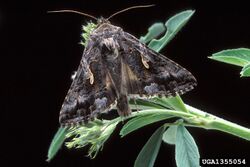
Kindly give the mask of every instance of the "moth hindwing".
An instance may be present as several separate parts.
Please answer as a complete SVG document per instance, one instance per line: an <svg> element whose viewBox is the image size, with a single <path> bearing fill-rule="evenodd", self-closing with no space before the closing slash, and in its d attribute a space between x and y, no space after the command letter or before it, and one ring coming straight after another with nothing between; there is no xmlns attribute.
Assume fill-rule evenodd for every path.
<svg viewBox="0 0 250 167"><path fill-rule="evenodd" d="M196 80L190 72L171 60L149 48L132 35L122 30L122 28L110 24L108 20L103 19L96 25L92 23L83 29L89 33L83 36L86 40L85 47L78 70L61 108L59 122L64 126L68 126L86 122L94 118L99 114L109 111L115 105L120 116L125 116L129 115L131 111L128 102L128 98L137 98L157 96L174 96L177 94L182 94L192 89L196 84Z"/></svg>

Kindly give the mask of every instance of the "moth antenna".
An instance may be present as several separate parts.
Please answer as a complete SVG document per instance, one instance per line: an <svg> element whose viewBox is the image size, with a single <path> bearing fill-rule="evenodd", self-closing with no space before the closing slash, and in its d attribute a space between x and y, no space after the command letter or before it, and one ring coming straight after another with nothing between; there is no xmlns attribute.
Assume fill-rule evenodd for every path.
<svg viewBox="0 0 250 167"><path fill-rule="evenodd" d="M89 17L96 20L96 21L99 20L95 17L89 14L77 11L73 10L59 10L55 11L49 11L46 13L74 13Z"/></svg>
<svg viewBox="0 0 250 167"><path fill-rule="evenodd" d="M114 18L114 16L129 10L139 8L145 8L154 6L156 5L152 4L150 5L146 5L132 6L124 9L117 12L116 12L107 18L107 20L111 19L113 16Z"/></svg>

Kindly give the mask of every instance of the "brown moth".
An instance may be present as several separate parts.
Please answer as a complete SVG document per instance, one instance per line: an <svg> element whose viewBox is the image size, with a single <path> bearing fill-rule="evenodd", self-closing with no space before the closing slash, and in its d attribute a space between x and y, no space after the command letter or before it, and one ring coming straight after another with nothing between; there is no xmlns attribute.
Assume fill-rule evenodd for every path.
<svg viewBox="0 0 250 167"><path fill-rule="evenodd" d="M128 102L128 98L133 99L156 96L165 96L167 97L179 95L191 90L197 83L195 77L187 70L171 60L149 48L132 35L126 32L120 27L113 25L108 21L110 17L107 19L98 19L98 23L95 29L91 32L82 56L81 61L71 86L63 103L60 113L59 121L62 126L69 126L87 122L101 113L107 112L115 106L120 116L126 116L130 114L131 110Z"/></svg>

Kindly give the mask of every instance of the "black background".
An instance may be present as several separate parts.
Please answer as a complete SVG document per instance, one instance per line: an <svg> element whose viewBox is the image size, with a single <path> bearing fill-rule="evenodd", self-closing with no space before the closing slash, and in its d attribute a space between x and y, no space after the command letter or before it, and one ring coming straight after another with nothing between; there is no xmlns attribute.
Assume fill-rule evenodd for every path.
<svg viewBox="0 0 250 167"><path fill-rule="evenodd" d="M1 107L1 123L3 123L1 137L6 142L1 142L1 166L14 166L18 165L33 166L72 166L76 167L101 166L124 166L131 167L137 155L149 137L160 124L150 125L124 138L119 137L119 129L115 132L105 145L103 150L93 161L86 157L87 149L73 150L61 149L57 156L49 163L45 162L48 147L52 138L58 127L58 114L64 98L71 83L70 75L76 70L81 58L83 47L79 43L82 24L86 23L89 19L75 14L46 14L48 10L70 9L79 10L97 16L107 17L114 12L130 6L153 3L157 5L151 8L132 10L115 17L111 20L113 24L121 27L126 31L138 37L146 32L147 28L153 23L159 21L164 21L171 16L183 10L192 9L197 11L188 23L169 45L163 49L162 53L188 69L195 75L198 81L198 87L183 96L185 102L203 110L248 127L250 126L249 107L250 97L249 92L250 78L239 78L240 68L209 60L207 57L214 53L224 49L243 47L250 48L250 13L246 5L239 1L232 3L227 2L223 4L213 3L209 1L103 1L86 0L68 1L52 1L39 0L31 2L25 1L8 1L0 3L0 45L1 67L1 95L3 103ZM249 149L250 143L237 137L216 131L209 131L202 129L188 128L196 141L202 158L245 158L250 157ZM155 167L170 166L175 166L174 155L174 147L163 144L156 161ZM116 128L120 129L121 125Z"/></svg>

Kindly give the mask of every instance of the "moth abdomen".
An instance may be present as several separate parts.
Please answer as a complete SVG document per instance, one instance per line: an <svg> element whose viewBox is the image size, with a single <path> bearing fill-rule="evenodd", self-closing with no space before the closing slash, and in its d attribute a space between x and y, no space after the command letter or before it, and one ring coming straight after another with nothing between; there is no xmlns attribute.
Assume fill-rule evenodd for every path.
<svg viewBox="0 0 250 167"><path fill-rule="evenodd" d="M126 116L130 115L131 111L129 106L128 101L127 95L119 95L118 99L117 100L117 110L119 115L122 116Z"/></svg>

